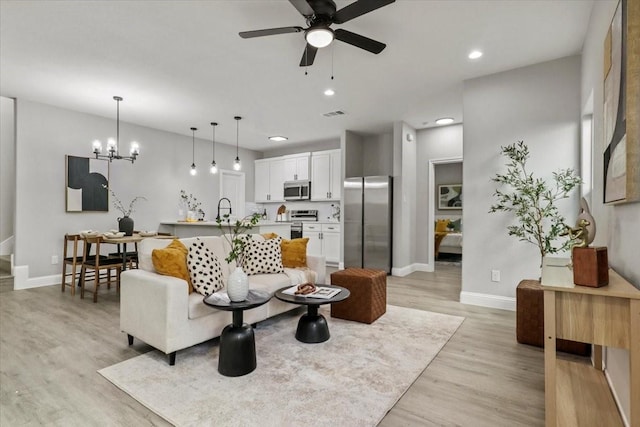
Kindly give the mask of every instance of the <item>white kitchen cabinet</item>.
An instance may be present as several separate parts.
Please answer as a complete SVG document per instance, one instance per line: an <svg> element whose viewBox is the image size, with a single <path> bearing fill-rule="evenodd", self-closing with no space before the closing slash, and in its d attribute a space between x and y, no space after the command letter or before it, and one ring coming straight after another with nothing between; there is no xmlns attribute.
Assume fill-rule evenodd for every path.
<svg viewBox="0 0 640 427"><path fill-rule="evenodd" d="M254 164L255 166L255 180L254 191L255 195L254 199L256 203L261 202L265 202L269 201L270 187L270 181L269 177L270 173L270 159L262 159L260 160L255 160Z"/></svg>
<svg viewBox="0 0 640 427"><path fill-rule="evenodd" d="M313 152L311 156L311 200L321 201L322 200L340 200L342 184L341 161L341 150L327 150L325 151Z"/></svg>
<svg viewBox="0 0 640 427"><path fill-rule="evenodd" d="M306 153L302 153L284 156L284 181L301 180L309 180L309 166L310 152Z"/></svg>
<svg viewBox="0 0 640 427"><path fill-rule="evenodd" d="M284 168L285 160L281 157L276 158L264 159L255 160L255 184L254 189L255 195L254 199L256 203L263 202L275 202L284 201Z"/></svg>
<svg viewBox="0 0 640 427"><path fill-rule="evenodd" d="M327 263L338 265L340 258L340 243L341 237L339 224L303 223L303 237L309 238L307 245L307 255L324 256Z"/></svg>

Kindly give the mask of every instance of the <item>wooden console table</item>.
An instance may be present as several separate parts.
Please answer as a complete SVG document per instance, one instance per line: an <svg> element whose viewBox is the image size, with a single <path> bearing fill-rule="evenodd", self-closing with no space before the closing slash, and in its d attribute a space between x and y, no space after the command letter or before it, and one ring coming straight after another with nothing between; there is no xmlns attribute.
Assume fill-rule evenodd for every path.
<svg viewBox="0 0 640 427"><path fill-rule="evenodd" d="M640 426L640 291L612 270L609 270L609 285L601 288L578 286L570 288L564 287L544 286L545 376L545 408L546 426L623 426L622 420L602 371L602 346L629 349L630 379L630 426ZM556 338L564 339L594 344L595 369L589 364L556 359Z"/></svg>

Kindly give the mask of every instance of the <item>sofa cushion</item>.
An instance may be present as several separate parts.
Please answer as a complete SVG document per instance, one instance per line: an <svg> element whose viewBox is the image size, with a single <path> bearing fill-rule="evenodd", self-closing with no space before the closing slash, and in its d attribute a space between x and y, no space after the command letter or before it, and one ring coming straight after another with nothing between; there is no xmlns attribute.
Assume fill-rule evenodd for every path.
<svg viewBox="0 0 640 427"><path fill-rule="evenodd" d="M447 230L447 226L449 222L449 219L440 219L436 221L435 230L437 232L446 232Z"/></svg>
<svg viewBox="0 0 640 427"><path fill-rule="evenodd" d="M280 244L282 240L280 237L262 241L249 241L245 247L244 258L242 265L245 271L248 275L252 275L266 273L281 273L285 271L282 262L281 249Z"/></svg>
<svg viewBox="0 0 640 427"><path fill-rule="evenodd" d="M152 257L152 251L155 249L162 249L166 247L168 240L159 238L146 238L138 243L138 268L147 271L152 272L156 272L153 264Z"/></svg>
<svg viewBox="0 0 640 427"><path fill-rule="evenodd" d="M188 251L184 244L175 238L168 246L163 249L154 249L152 252L152 259L154 268L159 274L173 276L187 281L189 288L189 293L193 292L192 284L190 279L186 260Z"/></svg>
<svg viewBox="0 0 640 427"><path fill-rule="evenodd" d="M258 274L250 276L249 281L249 289L263 290L272 294L277 290L283 287L292 286L292 282L288 275L282 273L278 273L274 274L273 273L269 274Z"/></svg>
<svg viewBox="0 0 640 427"><path fill-rule="evenodd" d="M306 267L307 265L306 255L309 238L299 238L295 239L283 239L281 243L282 261L283 266L287 268Z"/></svg>
<svg viewBox="0 0 640 427"><path fill-rule="evenodd" d="M221 269L224 284L230 273L229 266L225 259L228 254L228 250L224 238L217 236L200 236L202 237L185 238L179 239L185 246L190 247L195 242L201 241L218 259Z"/></svg>
<svg viewBox="0 0 640 427"><path fill-rule="evenodd" d="M189 252L187 258L187 264L191 281L195 291L202 295L207 296L223 288L222 275L222 270L218 259L202 240L198 239L189 246Z"/></svg>

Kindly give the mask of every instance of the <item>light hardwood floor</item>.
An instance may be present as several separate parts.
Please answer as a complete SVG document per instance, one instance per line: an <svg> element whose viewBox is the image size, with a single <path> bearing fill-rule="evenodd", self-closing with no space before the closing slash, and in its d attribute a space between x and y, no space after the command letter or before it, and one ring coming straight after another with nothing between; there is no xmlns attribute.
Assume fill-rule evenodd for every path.
<svg viewBox="0 0 640 427"><path fill-rule="evenodd" d="M101 290L97 304L60 291L58 285L41 288L0 293L0 425L121 426L169 425L165 421L104 379L95 371L152 349L138 340L128 348L126 337L119 329L119 305L115 289ZM383 420L380 426L542 426L544 422L544 403L543 350L517 344L515 338L515 313L464 305L457 302L460 289L460 266L445 265L438 267L435 273L414 273L404 278L388 277L388 300L390 304L462 316L467 318L454 336Z"/></svg>

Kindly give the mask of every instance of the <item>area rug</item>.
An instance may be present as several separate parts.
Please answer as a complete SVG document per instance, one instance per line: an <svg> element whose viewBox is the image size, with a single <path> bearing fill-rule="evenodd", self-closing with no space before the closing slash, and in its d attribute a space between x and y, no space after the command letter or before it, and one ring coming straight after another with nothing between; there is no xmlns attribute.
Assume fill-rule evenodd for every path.
<svg viewBox="0 0 640 427"><path fill-rule="evenodd" d="M331 336L327 342L316 344L305 344L297 341L294 336L300 311L279 316L258 324L255 331L258 369L247 375L233 378L221 376L217 370L219 340L214 340L178 352L175 366L169 366L165 355L155 350L103 369L98 372L142 404L176 426L374 426L381 420L433 359L462 323L465 318L387 305L387 313L370 325L331 318L327 307L321 309L329 324Z"/></svg>

